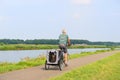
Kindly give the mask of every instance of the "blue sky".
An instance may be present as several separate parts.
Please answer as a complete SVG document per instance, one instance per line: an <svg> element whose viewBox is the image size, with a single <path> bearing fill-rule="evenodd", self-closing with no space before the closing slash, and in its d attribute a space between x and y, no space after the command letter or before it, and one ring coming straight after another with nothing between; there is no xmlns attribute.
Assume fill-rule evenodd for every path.
<svg viewBox="0 0 120 80"><path fill-rule="evenodd" d="M23 40L30 39L57 39L62 29L66 29L66 30L68 34L71 39L84 39L92 41L109 41L120 42L120 36L119 38L120 32L120 0L0 0L0 39L25 39Z"/></svg>

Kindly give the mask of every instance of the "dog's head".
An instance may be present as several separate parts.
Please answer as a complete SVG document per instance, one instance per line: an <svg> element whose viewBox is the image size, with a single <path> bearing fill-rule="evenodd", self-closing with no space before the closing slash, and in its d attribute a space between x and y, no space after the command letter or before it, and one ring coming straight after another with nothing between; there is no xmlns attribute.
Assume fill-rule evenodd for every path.
<svg viewBox="0 0 120 80"><path fill-rule="evenodd" d="M55 52L50 51L49 54L49 59L51 62L55 62L56 58L56 53L58 52L54 51Z"/></svg>

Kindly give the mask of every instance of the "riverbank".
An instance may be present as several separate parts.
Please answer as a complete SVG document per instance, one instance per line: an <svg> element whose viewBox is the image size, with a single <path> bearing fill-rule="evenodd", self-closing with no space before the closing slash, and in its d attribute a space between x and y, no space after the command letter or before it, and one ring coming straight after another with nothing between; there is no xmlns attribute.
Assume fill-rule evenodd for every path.
<svg viewBox="0 0 120 80"><path fill-rule="evenodd" d="M86 65L89 64L90 64L97 61L105 58L112 55L112 54L116 54L116 53L120 52L119 50L115 51L117 50L113 51L105 52L100 52L100 54L96 54L82 57L70 60L69 61L69 65L68 67L64 67L63 70L64 71L60 71L58 67L59 66L50 66L49 70L45 70L44 65L39 66L35 67L33 67L25 69L13 71L7 73L1 74L0 75L0 80L40 80L38 79L43 80L47 80L56 76L59 76L65 73L75 69L81 66L81 67Z"/></svg>
<svg viewBox="0 0 120 80"><path fill-rule="evenodd" d="M3 73L15 70L23 69L35 66L43 65L44 64L46 59L45 56L41 56L43 55L39 56L36 58L31 58L27 57L21 61L17 63L7 63L9 62L0 63L0 73ZM76 54L72 54L70 55L70 59L72 59L80 57L89 55L96 54L103 52L109 51L111 50L98 50L94 52L84 52Z"/></svg>
<svg viewBox="0 0 120 80"><path fill-rule="evenodd" d="M58 49L59 48L58 45L49 45L45 44L47 45L39 44L35 45L37 44L3 44L5 45L0 45L0 50L33 50L46 49ZM72 46L68 47L69 49L78 48L110 48L112 47L108 47L104 45L70 45Z"/></svg>
<svg viewBox="0 0 120 80"><path fill-rule="evenodd" d="M50 80L62 80L60 79L65 80L120 80L120 75L119 77L120 71L120 52L119 52L115 54L113 54L113 55L106 58L102 60L100 60L94 63L81 67L78 68L73 70L73 71L68 72L62 75L52 79Z"/></svg>

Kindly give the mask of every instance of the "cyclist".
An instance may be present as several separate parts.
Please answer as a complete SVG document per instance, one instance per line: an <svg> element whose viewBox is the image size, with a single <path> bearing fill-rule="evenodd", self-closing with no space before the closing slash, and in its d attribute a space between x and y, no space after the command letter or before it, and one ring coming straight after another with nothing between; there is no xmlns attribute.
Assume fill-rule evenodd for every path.
<svg viewBox="0 0 120 80"><path fill-rule="evenodd" d="M70 46L70 40L67 34L66 33L65 29L63 29L62 32L63 33L59 35L59 48L62 49L63 49L64 53L65 66L68 66L67 59L68 59L68 55L67 46Z"/></svg>

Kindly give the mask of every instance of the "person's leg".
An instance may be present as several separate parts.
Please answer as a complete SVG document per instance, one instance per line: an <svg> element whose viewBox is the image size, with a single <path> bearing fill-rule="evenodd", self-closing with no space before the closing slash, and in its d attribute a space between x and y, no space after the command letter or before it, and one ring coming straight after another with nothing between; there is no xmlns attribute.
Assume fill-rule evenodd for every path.
<svg viewBox="0 0 120 80"><path fill-rule="evenodd" d="M67 53L64 54L65 64L67 64Z"/></svg>
<svg viewBox="0 0 120 80"><path fill-rule="evenodd" d="M64 62L67 67L68 64L67 63L68 59L67 48L65 45L59 45L59 47L62 51L63 48L64 54Z"/></svg>
<svg viewBox="0 0 120 80"><path fill-rule="evenodd" d="M64 52L64 54L65 66L68 66L68 58L67 47L65 47Z"/></svg>

